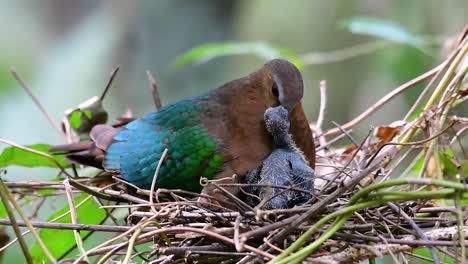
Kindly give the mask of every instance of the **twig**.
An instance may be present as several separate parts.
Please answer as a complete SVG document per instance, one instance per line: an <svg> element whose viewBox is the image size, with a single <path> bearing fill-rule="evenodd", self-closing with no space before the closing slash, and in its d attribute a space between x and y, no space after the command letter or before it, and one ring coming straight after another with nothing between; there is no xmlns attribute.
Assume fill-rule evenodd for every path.
<svg viewBox="0 0 468 264"><path fill-rule="evenodd" d="M73 198L72 189L67 178L63 182L64 188L67 198L70 210L70 213L72 224L78 224L78 217L76 211L75 203ZM86 252L83 246L83 242L81 238L81 236L78 230L74 230L74 235L77 247L84 259L88 262L89 262L89 260L86 254Z"/></svg>
<svg viewBox="0 0 468 264"><path fill-rule="evenodd" d="M16 79L26 92L31 98L39 109L44 115L49 122L62 137L67 138L63 131L62 132L61 128L51 115L50 115L42 104L32 92L28 85L26 83L19 75L16 71L15 69L11 69L10 71L14 78Z"/></svg>
<svg viewBox="0 0 468 264"><path fill-rule="evenodd" d="M173 226L175 227L170 227L149 232L139 237L139 241L145 241L145 239L151 238L162 233L176 233L185 232L198 233L212 238L229 244L234 246L235 242L231 239L226 237L209 230L202 229L190 227L180 226ZM263 257L270 259L274 257L274 256L270 254L256 248L248 245L244 245L245 249ZM128 242L124 242L115 246L122 247L127 246Z"/></svg>
<svg viewBox="0 0 468 264"><path fill-rule="evenodd" d="M242 216L238 215L240 216L236 217L235 223L234 226L234 236L233 238L235 243L235 247L236 251L241 252L243 249L243 245L244 241L239 239L239 228L242 217Z"/></svg>
<svg viewBox="0 0 468 264"><path fill-rule="evenodd" d="M327 84L325 80L322 80L320 83L320 105L319 114L317 119L316 126L318 129L322 130L323 121L324 121L327 104L327 95L326 97Z"/></svg>
<svg viewBox="0 0 468 264"><path fill-rule="evenodd" d="M153 99L156 109L159 110L162 106L161 99L159 94L159 90L156 82L154 78L149 70L147 70L147 74L153 97Z"/></svg>
<svg viewBox="0 0 468 264"><path fill-rule="evenodd" d="M387 205L394 211L402 216L411 226L422 240L428 241L428 239L421 228L400 208L394 204L388 201ZM434 247L429 247L429 250L431 254L433 260L435 264L440 264L440 261L437 255Z"/></svg>
<svg viewBox="0 0 468 264"><path fill-rule="evenodd" d="M24 239L21 235L21 231L20 231L18 226L19 226L15 218L13 210L10 205L10 201L9 196L7 192L7 188L4 183L2 178L0 176L0 193L1 199L10 221L17 238L18 238L23 254L28 264L32 264L33 262L26 243Z"/></svg>
<svg viewBox="0 0 468 264"><path fill-rule="evenodd" d="M133 250L133 248L135 245L135 243L143 229L152 223L148 221L139 228L137 229L136 230L129 241L127 252L122 264L128 264L131 258Z"/></svg>
<svg viewBox="0 0 468 264"><path fill-rule="evenodd" d="M351 263L356 262L370 258L375 257L380 257L387 254L407 251L411 251L414 249L411 247L406 245L392 244L377 244L372 246L368 245L357 245L349 247L342 251L325 256L313 257L306 259L312 263Z"/></svg>
<svg viewBox="0 0 468 264"><path fill-rule="evenodd" d="M11 194L1 178L0 179L0 183L2 191L4 196L8 197L9 201L10 201L17 212L21 217L37 242L42 250L43 250L48 259L53 263L56 261L52 254L49 251L42 240L39 235L31 224L29 220L21 207L18 203L13 195L14 194ZM18 235L22 236L21 235L20 232Z"/></svg>
<svg viewBox="0 0 468 264"><path fill-rule="evenodd" d="M327 102L327 97L326 92L327 88L327 84L325 80L320 81L320 106L319 113L316 124L317 134L321 135L324 133L323 132L322 128L326 112ZM320 146L323 146L327 145L326 139L325 136L319 136L318 139L320 143Z"/></svg>
<svg viewBox="0 0 468 264"><path fill-rule="evenodd" d="M354 127L376 111L392 99L400 94L406 90L427 79L431 77L439 71L444 65L443 63L426 72L412 80L407 82L393 90L378 101L361 114L352 120L342 126L342 129L347 130ZM340 132L340 130L336 128L324 132L324 136L334 135Z"/></svg>
<svg viewBox="0 0 468 264"><path fill-rule="evenodd" d="M120 233L125 232L131 229L133 227L127 226L101 225L83 224L56 223L50 222L30 221L32 226L39 228L53 229L68 230L85 230L92 231L109 232ZM12 221L8 219L0 219L0 225L13 225ZM147 232L159 229L156 227L148 227L143 230L143 232ZM20 220L16 220L17 226L26 226L25 222Z"/></svg>
<svg viewBox="0 0 468 264"><path fill-rule="evenodd" d="M150 204L153 204L154 190L156 185L157 179L157 177L159 173L160 168L165 159L169 149L165 148L161 156L157 165L157 167L154 173L153 180L152 180L150 192L149 199ZM151 210L155 213L156 213L156 209L153 207L151 207Z"/></svg>
<svg viewBox="0 0 468 264"><path fill-rule="evenodd" d="M116 66L112 71L110 75L110 78L107 83L104 90L103 91L99 99L99 101L103 101L110 87L114 80L114 79L118 72L120 68L120 66Z"/></svg>
<svg viewBox="0 0 468 264"><path fill-rule="evenodd" d="M366 165L366 167L370 165L372 162L378 155L382 149L386 146L411 146L423 144L431 141L437 138L443 134L455 124L457 122L453 122L445 128L443 129L439 132L437 134L425 139L417 141L411 142L388 142L382 145L374 154L369 160Z"/></svg>

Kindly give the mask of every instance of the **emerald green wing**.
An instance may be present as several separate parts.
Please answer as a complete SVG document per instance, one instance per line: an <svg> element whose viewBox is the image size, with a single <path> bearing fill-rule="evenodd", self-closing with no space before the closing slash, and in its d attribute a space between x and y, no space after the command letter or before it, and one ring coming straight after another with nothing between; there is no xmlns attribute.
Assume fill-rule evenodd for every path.
<svg viewBox="0 0 468 264"><path fill-rule="evenodd" d="M159 172L156 185L157 188L174 188L192 191L200 191L201 187L199 183L200 176L211 178L221 170L224 161L219 153L221 141L210 136L203 124L207 106L194 99L186 99L164 107L158 111L145 116L128 124L114 136L113 143L108 147L103 165L106 170L120 173L129 182L141 188L150 189L152 180L158 163L165 148L168 148L168 155Z"/></svg>

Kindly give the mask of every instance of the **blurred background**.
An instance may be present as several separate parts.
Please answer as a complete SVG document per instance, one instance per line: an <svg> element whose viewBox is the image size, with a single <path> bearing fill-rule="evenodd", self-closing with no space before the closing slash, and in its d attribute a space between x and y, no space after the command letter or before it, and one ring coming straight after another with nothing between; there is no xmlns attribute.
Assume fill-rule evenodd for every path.
<svg viewBox="0 0 468 264"><path fill-rule="evenodd" d="M315 122L319 107L319 81L326 80L328 84L328 110L324 127L333 128L331 120L342 124L354 117L392 89L430 69L442 60L444 44L462 30L467 21L467 2L463 0L390 1L378 0L333 1L323 0L270 1L265 0L251 1L206 0L202 1L94 1L90 0L76 1L51 0L35 1L14 1L0 0L0 137L25 145L41 142L56 144L65 143L51 126L9 72L12 67L16 69L54 118L61 120L66 109L72 108L89 98L101 93L112 69L119 64L121 68L104 102L112 120L129 109L137 117L154 110L154 106L145 70L151 70L159 86L163 105L185 97L197 95L217 87L230 80L241 77L261 67L267 59L252 55L225 56L202 63L193 63L180 67L174 67L175 58L191 48L203 44L219 42L265 42L290 49L304 58L313 58L301 68L307 86L303 101L309 121ZM392 44L353 58L327 62L316 59L318 55L362 44L376 44L376 37L353 34L339 26L340 22L356 16L368 16L392 21L404 27L410 32L427 40L429 48L424 50L407 45ZM395 100L365 122L355 131L358 138L372 125L383 125L402 118L414 101L422 85ZM11 168L6 175L7 179L23 180L55 177L46 169L38 169L34 176L29 169ZM6 264L15 256L10 250L5 258Z"/></svg>

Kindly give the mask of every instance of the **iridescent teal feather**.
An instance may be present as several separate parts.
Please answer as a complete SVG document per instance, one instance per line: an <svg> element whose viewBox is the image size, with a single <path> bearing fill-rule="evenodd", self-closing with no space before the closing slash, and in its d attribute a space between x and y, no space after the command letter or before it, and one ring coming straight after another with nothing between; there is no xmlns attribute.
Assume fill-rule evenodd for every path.
<svg viewBox="0 0 468 264"><path fill-rule="evenodd" d="M114 140L107 150L106 156L103 164L106 170L118 172L128 181L142 188L149 189L159 160L165 148L168 148L168 155L159 172L155 188L178 188L193 191L200 191L199 176L211 178L221 170L224 161L219 153L221 141L211 136L203 125L203 120L206 106L196 99L187 99L164 107L160 111L149 114L128 124L114 136Z"/></svg>

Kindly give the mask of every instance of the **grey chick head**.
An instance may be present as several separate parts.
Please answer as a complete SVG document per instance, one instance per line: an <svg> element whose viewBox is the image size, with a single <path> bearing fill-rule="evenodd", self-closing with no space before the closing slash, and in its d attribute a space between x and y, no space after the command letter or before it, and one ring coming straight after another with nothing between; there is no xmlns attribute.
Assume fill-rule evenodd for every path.
<svg viewBox="0 0 468 264"><path fill-rule="evenodd" d="M287 134L289 130L290 124L288 117L288 110L282 106L281 105L276 107L271 107L266 110L264 114L264 118L266 125L267 131L271 134L275 136Z"/></svg>

